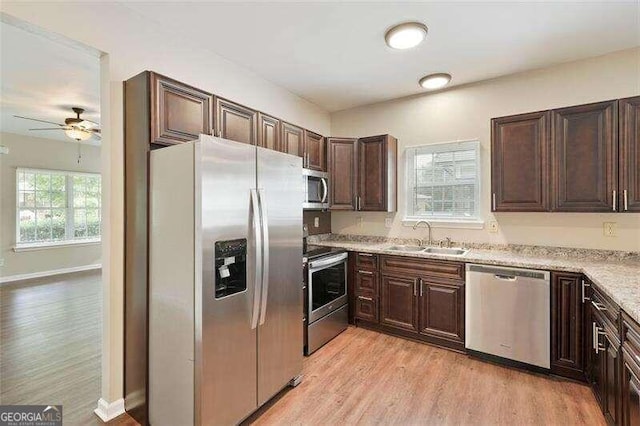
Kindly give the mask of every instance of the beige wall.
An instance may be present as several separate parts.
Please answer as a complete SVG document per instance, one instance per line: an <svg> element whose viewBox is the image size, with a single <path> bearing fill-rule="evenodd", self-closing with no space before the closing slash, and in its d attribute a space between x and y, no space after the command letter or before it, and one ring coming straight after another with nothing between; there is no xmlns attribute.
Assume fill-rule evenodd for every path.
<svg viewBox="0 0 640 426"><path fill-rule="evenodd" d="M490 118L495 117L631 96L640 94L640 49L633 49L598 57L505 77L430 94L400 99L338 112L331 114L332 136L359 136L390 133L399 139L399 159L398 169L399 191L398 210L397 214L340 212L332 212L332 232L369 235L413 236L417 233L401 224L405 209L404 172L404 148L408 146L458 140L479 139L481 143L482 169L482 199L481 213L484 221L497 221L500 228L497 234L489 233L487 227L481 230L463 229L434 229L434 238L441 239L448 236L458 241L549 245L623 250L640 250L640 214L503 213L491 214L490 209ZM603 222L616 222L618 226L618 238L603 237ZM385 217L393 217L393 228L384 228ZM422 237L425 231L420 230L418 236ZM358 218L362 218L362 225L358 225Z"/></svg>
<svg viewBox="0 0 640 426"><path fill-rule="evenodd" d="M98 264L101 262L101 245L96 244L73 247L60 247L16 253L12 249L16 243L16 167L23 167L100 173L100 147L88 145L82 145L82 159L80 164L77 163L77 145L74 143L7 133L0 133L0 144L8 148L9 154L0 155L0 192L2 199L0 209L1 213L0 224L0 258L4 258L4 267L0 268L0 275L4 277Z"/></svg>

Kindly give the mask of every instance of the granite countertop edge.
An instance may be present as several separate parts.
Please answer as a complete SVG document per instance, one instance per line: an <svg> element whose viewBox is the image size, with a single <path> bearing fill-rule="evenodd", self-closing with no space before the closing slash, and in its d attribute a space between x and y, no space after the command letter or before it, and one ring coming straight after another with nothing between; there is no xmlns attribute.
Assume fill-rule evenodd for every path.
<svg viewBox="0 0 640 426"><path fill-rule="evenodd" d="M567 257L541 257L499 250L470 249L464 256L439 255L423 253L388 250L389 243L325 240L312 243L321 246L342 248L346 250L436 260L441 260L524 268L541 269L553 271L579 273L583 274L616 303L634 320L640 324L640 264L635 262L614 261L583 259Z"/></svg>

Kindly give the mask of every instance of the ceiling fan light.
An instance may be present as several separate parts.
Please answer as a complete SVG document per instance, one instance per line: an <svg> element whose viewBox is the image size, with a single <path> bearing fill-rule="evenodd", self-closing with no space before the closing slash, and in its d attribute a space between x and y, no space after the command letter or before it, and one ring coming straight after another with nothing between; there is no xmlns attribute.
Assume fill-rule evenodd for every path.
<svg viewBox="0 0 640 426"><path fill-rule="evenodd" d="M408 49L418 45L427 37L428 28L424 24L417 22L406 22L393 27L386 32L385 37L386 44L390 47L396 49Z"/></svg>
<svg viewBox="0 0 640 426"><path fill-rule="evenodd" d="M424 77L419 80L419 85L428 90L435 90L444 87L449 83L451 79L451 75L446 73L434 73L436 74L431 74Z"/></svg>
<svg viewBox="0 0 640 426"><path fill-rule="evenodd" d="M80 129L72 128L71 129L67 129L66 128L65 133L68 137L77 141L83 141L88 139L91 137L91 133Z"/></svg>

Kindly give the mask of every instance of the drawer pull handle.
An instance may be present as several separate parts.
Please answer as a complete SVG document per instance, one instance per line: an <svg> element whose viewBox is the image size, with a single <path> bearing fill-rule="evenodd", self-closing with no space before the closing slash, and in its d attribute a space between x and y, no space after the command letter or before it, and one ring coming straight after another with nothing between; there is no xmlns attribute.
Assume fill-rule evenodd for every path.
<svg viewBox="0 0 640 426"><path fill-rule="evenodd" d="M607 311L607 308L603 304L592 300L591 303L598 311Z"/></svg>
<svg viewBox="0 0 640 426"><path fill-rule="evenodd" d="M373 272L369 271L365 271L359 270L358 273L363 274L369 275L373 275Z"/></svg>
<svg viewBox="0 0 640 426"><path fill-rule="evenodd" d="M374 255L370 253L358 253L359 257L360 256L372 257Z"/></svg>
<svg viewBox="0 0 640 426"><path fill-rule="evenodd" d="M358 299L364 300L372 302L373 300L373 298L369 297L362 296L358 296Z"/></svg>

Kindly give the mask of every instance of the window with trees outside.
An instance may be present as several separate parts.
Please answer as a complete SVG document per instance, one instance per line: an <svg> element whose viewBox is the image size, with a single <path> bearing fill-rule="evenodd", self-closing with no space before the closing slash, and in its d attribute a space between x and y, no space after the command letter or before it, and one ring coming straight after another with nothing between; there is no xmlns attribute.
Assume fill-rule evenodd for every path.
<svg viewBox="0 0 640 426"><path fill-rule="evenodd" d="M57 244L86 241L99 241L101 233L101 179L100 174L18 168L16 177L17 189L17 246Z"/></svg>
<svg viewBox="0 0 640 426"><path fill-rule="evenodd" d="M406 164L407 180L406 184L407 211L405 220L420 220L420 219L463 222L481 221L479 205L480 189L480 168L479 141L466 141L418 146L407 148L406 153Z"/></svg>

